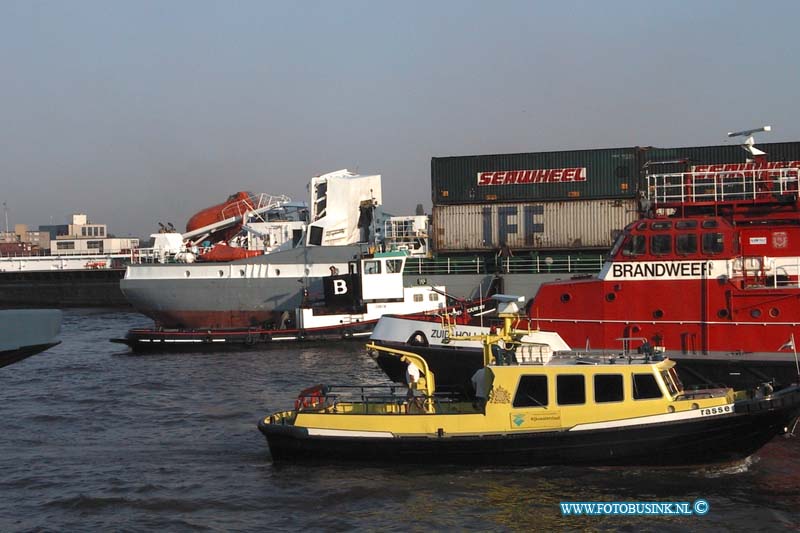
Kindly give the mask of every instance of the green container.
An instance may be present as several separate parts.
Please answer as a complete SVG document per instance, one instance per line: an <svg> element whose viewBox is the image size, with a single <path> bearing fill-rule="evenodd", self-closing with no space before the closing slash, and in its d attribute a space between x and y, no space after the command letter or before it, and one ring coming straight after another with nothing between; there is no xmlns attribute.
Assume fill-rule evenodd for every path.
<svg viewBox="0 0 800 533"><path fill-rule="evenodd" d="M513 202L579 200L632 197L636 195L640 171L639 148L606 149L450 157L437 157L432 159L431 168L433 205L476 204Z"/></svg>

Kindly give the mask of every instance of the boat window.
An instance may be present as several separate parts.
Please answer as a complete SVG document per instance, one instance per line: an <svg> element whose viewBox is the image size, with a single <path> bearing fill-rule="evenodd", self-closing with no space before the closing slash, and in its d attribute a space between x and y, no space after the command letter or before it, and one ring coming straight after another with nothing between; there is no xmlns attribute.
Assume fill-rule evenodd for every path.
<svg viewBox="0 0 800 533"><path fill-rule="evenodd" d="M667 230L672 228L672 222L670 221L657 221L659 222L655 222L651 223L651 229L654 230Z"/></svg>
<svg viewBox="0 0 800 533"><path fill-rule="evenodd" d="M402 270L402 265L403 261L399 259L390 259L386 261L386 269L388 273L400 273Z"/></svg>
<svg viewBox="0 0 800 533"><path fill-rule="evenodd" d="M645 222L640 222L636 227L637 230L645 230L647 227L647 223Z"/></svg>
<svg viewBox="0 0 800 533"><path fill-rule="evenodd" d="M620 233L617 237L609 253L608 258L612 258L615 257L622 245L625 240L626 234Z"/></svg>
<svg viewBox="0 0 800 533"><path fill-rule="evenodd" d="M439 299L439 295L436 293L429 293L429 301L438 301Z"/></svg>
<svg viewBox="0 0 800 533"><path fill-rule="evenodd" d="M683 392L684 388L684 387L682 382L675 367L671 367L673 368L670 368L669 373L678 390Z"/></svg>
<svg viewBox="0 0 800 533"><path fill-rule="evenodd" d="M676 252L679 254L695 254L697 251L697 235L693 233L688 233L686 234L678 234L676 237Z"/></svg>
<svg viewBox="0 0 800 533"><path fill-rule="evenodd" d="M543 407L548 405L548 380L546 375L523 375L520 379L514 399L513 404L514 407Z"/></svg>
<svg viewBox="0 0 800 533"><path fill-rule="evenodd" d="M379 274L381 271L380 261L364 261L364 269L366 274Z"/></svg>
<svg viewBox="0 0 800 533"><path fill-rule="evenodd" d="M558 375L556 384L557 402L560 405L567 405L584 404L586 401L585 386L585 380L583 375Z"/></svg>
<svg viewBox="0 0 800 533"><path fill-rule="evenodd" d="M618 402L624 400L623 389L623 379L622 375L616 374L609 375L599 374L594 376L594 403Z"/></svg>
<svg viewBox="0 0 800 533"><path fill-rule="evenodd" d="M715 220L703 220L701 226L704 229L718 228L718 222Z"/></svg>
<svg viewBox="0 0 800 533"><path fill-rule="evenodd" d="M693 229L697 228L697 221L695 220L687 220L683 221L678 221L675 225L676 229Z"/></svg>
<svg viewBox="0 0 800 533"><path fill-rule="evenodd" d="M635 400L643 399L662 398L662 392L658 385L655 376L651 374L633 374L633 395Z"/></svg>
<svg viewBox="0 0 800 533"><path fill-rule="evenodd" d="M424 295L422 294L414 294L413 297L413 301L416 302L420 302L424 301Z"/></svg>
<svg viewBox="0 0 800 533"><path fill-rule="evenodd" d="M662 234L660 235L655 235L651 236L651 253L654 255L663 255L671 253L671 249L672 239L671 235L667 234Z"/></svg>
<svg viewBox="0 0 800 533"><path fill-rule="evenodd" d="M323 228L319 226L315 226L311 225L309 232L309 238L308 243L314 245L321 245L323 237Z"/></svg>
<svg viewBox="0 0 800 533"><path fill-rule="evenodd" d="M670 395L673 396L679 392L675 383L674 383L670 374L668 371L661 371L661 375L664 382Z"/></svg>
<svg viewBox="0 0 800 533"><path fill-rule="evenodd" d="M642 255L645 253L646 239L644 235L630 235L623 245L623 256L629 256Z"/></svg>
<svg viewBox="0 0 800 533"><path fill-rule="evenodd" d="M724 233L704 233L702 236L702 250L704 254L715 254L723 252L724 248Z"/></svg>

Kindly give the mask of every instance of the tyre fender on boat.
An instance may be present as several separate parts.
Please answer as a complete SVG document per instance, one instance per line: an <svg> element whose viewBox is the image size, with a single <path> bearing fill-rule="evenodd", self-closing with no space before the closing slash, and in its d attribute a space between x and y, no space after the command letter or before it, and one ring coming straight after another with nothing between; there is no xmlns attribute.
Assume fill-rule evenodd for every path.
<svg viewBox="0 0 800 533"><path fill-rule="evenodd" d="M425 347L429 346L428 340L424 332L417 330L411 335L407 341L407 345Z"/></svg>

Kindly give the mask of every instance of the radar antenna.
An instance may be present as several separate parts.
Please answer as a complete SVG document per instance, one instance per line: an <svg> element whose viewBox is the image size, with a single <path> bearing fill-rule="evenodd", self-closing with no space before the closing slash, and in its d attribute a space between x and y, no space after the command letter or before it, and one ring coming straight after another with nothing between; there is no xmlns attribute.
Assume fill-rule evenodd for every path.
<svg viewBox="0 0 800 533"><path fill-rule="evenodd" d="M742 145L743 149L753 156L764 156L766 153L754 147L754 134L761 132L771 132L771 125L767 125L759 128L746 130L735 132L729 132L727 137L746 137L746 138Z"/></svg>

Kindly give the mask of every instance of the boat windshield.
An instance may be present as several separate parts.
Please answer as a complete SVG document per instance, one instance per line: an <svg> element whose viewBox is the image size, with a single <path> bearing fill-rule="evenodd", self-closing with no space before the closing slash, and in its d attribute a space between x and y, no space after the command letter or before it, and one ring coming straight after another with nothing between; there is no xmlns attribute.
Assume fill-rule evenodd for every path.
<svg viewBox="0 0 800 533"><path fill-rule="evenodd" d="M679 391L683 391L684 387L681 380L675 367L673 367L669 369L669 373L673 380Z"/></svg>
<svg viewBox="0 0 800 533"><path fill-rule="evenodd" d="M627 232L621 232L617 237L613 245L606 258L607 262L613 259L619 251L625 239Z"/></svg>
<svg viewBox="0 0 800 533"><path fill-rule="evenodd" d="M677 373L673 374L674 368L662 371L661 375L670 395L673 396L677 395L682 389L680 381L678 378Z"/></svg>

